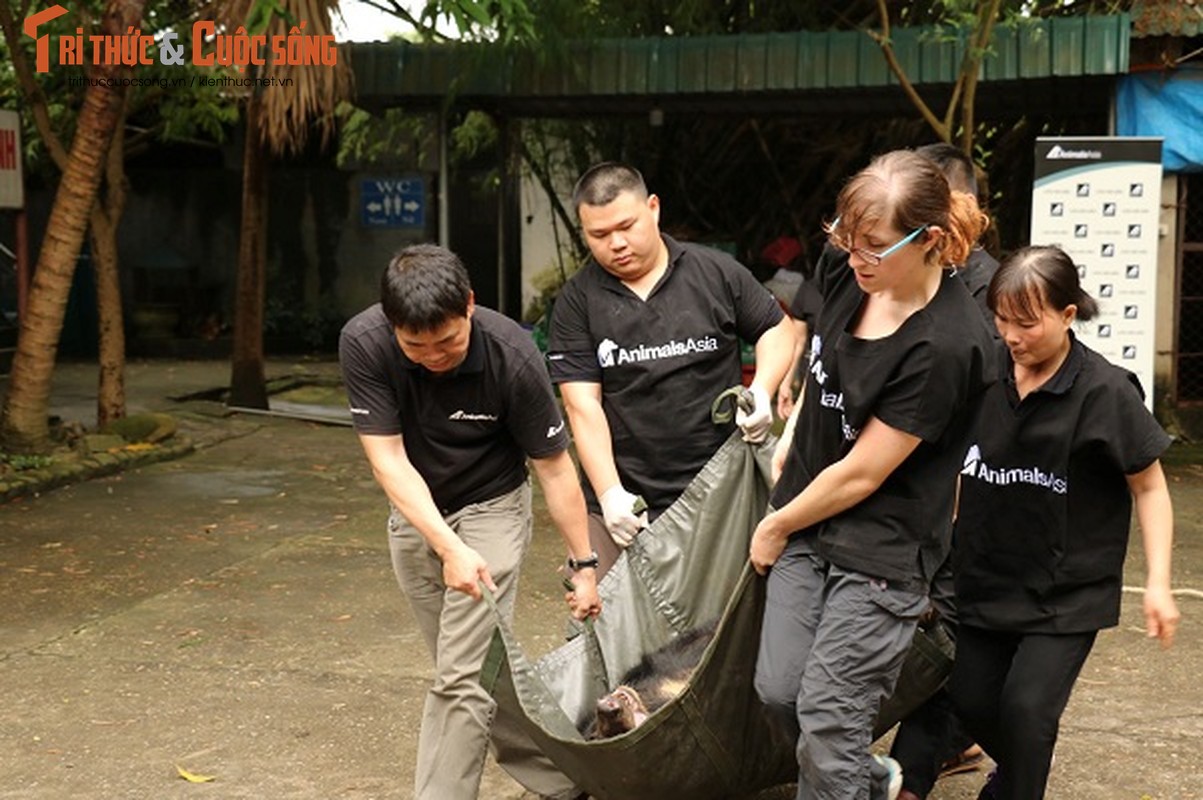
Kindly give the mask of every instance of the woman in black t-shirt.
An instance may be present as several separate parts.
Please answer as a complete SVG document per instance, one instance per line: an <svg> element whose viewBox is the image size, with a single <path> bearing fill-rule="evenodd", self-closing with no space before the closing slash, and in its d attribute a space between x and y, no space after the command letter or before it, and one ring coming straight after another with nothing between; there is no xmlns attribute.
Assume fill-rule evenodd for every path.
<svg viewBox="0 0 1203 800"><path fill-rule="evenodd" d="M970 196L952 191L937 165L910 151L882 155L847 183L836 202L837 220L828 227L831 243L849 254L848 259L826 259L815 279L825 299L816 321L805 390L790 449L768 513L754 533L749 555L756 570L770 577L755 682L761 698L798 738L800 796L895 798L902 782L896 761L869 756L872 725L882 699L890 693L926 602L929 582L948 553L955 481L965 449L970 407L990 379L991 334L966 288L946 267L963 262L987 221Z"/></svg>
<svg viewBox="0 0 1203 800"><path fill-rule="evenodd" d="M1179 615L1169 587L1173 519L1170 498L1159 459L1170 440L1146 408L1136 377L1080 344L1070 329L1074 321L1092 319L1097 305L1081 288L1073 260L1057 247L1030 247L1013 254L995 274L986 295L1000 333L1000 379L985 395L963 465L954 572L960 627L950 690L968 730L999 765L979 797L1033 800L1043 797L1062 712L1099 629L1117 625L1133 497L1142 531L1148 571L1143 607L1148 635L1170 645Z"/></svg>

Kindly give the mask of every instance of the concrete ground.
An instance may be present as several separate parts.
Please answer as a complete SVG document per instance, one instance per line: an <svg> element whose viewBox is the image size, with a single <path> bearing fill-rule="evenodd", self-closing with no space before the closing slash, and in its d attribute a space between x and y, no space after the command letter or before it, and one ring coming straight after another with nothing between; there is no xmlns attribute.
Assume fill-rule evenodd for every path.
<svg viewBox="0 0 1203 800"><path fill-rule="evenodd" d="M384 534L385 505L350 428L284 417L227 413L216 401L169 399L227 384L226 362L140 362L129 365L129 410L169 410L201 447L192 455L0 505L0 683L4 697L0 742L0 798L408 798L421 704L430 674L430 661L392 577ZM1188 463L1169 467L1177 521L1174 575L1184 619L1175 648L1165 652L1144 638L1138 593L1126 594L1121 625L1101 634L1065 715L1048 797L1072 799L1186 800L1203 797L1203 689L1198 678L1203 649L1197 621L1203 601L1203 467ZM525 570L517 615L518 636L536 656L558 645L565 615L556 571L563 550L543 511ZM56 371L53 410L65 419L93 423L95 366L64 364ZM932 800L973 800L985 775L975 772L942 781ZM491 763L480 796L489 800L533 798ZM268 374L333 378L338 368L329 362L272 362ZM1129 560L1129 585L1142 584L1138 545ZM214 777L210 783L189 783L180 771Z"/></svg>

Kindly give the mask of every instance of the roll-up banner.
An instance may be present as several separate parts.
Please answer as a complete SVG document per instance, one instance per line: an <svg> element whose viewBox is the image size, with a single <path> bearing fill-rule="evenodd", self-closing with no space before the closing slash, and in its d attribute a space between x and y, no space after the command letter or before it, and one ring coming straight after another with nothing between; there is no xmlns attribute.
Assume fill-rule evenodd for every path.
<svg viewBox="0 0 1203 800"><path fill-rule="evenodd" d="M1100 312L1095 319L1075 326L1075 332L1086 345L1138 376L1145 391L1147 405L1152 409L1157 261L1159 233L1162 140L1158 138L1128 138L1040 137L1036 144L1030 243L1059 246L1074 259L1084 289L1098 301Z"/></svg>

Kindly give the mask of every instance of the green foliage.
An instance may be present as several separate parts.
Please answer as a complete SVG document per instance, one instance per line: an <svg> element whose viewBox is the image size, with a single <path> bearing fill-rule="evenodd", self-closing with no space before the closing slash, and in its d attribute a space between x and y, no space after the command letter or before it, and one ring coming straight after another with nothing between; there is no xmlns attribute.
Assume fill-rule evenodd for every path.
<svg viewBox="0 0 1203 800"><path fill-rule="evenodd" d="M437 123L431 113L411 113L399 108L391 108L378 115L344 101L336 112L340 122L337 162L341 169L362 169L420 163L424 153L432 153L436 147ZM453 164L461 164L496 150L499 130L487 112L469 111L449 132L450 145L449 156Z"/></svg>
<svg viewBox="0 0 1203 800"><path fill-rule="evenodd" d="M434 121L429 114L410 114L399 108L389 108L380 116L346 102L342 102L336 113L340 121L339 130L338 167L348 169L394 166L398 163L414 163L420 161L422 153L434 148L437 129Z"/></svg>
<svg viewBox="0 0 1203 800"><path fill-rule="evenodd" d="M538 41L540 29L545 29L544 23L536 26L535 6L525 0L429 0L417 21L427 28L426 34L430 34L441 19L446 19L454 24L462 39L474 41L492 41L507 45L528 43Z"/></svg>
<svg viewBox="0 0 1203 800"><path fill-rule="evenodd" d="M0 452L0 474L45 468L54 462L54 457L43 455L25 455Z"/></svg>
<svg viewBox="0 0 1203 800"><path fill-rule="evenodd" d="M421 39L439 38L434 28L441 19L453 23L464 41L495 41L507 45L534 47L548 54L562 48L567 40L597 37L687 36L805 30L862 29L875 26L878 10L876 0L847 0L841 3L764 2L760 0L678 0L634 3L626 0L429 0L418 18L406 19L418 25ZM922 3L888 3L898 25L973 26L979 0L933 0ZM1117 13L1126 9L1131 0L1003 0L999 22L1046 16Z"/></svg>
<svg viewBox="0 0 1203 800"><path fill-rule="evenodd" d="M279 17L285 20L286 24L291 27L298 22L285 6L276 0L254 0L246 19L245 28L249 34L262 34L266 32L274 17Z"/></svg>
<svg viewBox="0 0 1203 800"><path fill-rule="evenodd" d="M159 65L157 50L151 50L155 64L133 68L132 78L147 79L147 85L131 85L127 92L127 152L143 150L152 140L176 141L201 139L215 143L223 143L239 116L237 100L222 88L191 81L200 75L213 76L213 68L195 68L187 58L184 65ZM87 74L85 67L57 63L57 43L60 36L73 35L82 27L84 38L92 34L104 9L101 0L72 3L69 12L39 28L39 33L49 33L52 45L51 70L34 76L45 101L51 129L64 147L69 147L86 90L81 81ZM7 43L0 36L0 96L17 98L16 107L22 114L22 140L26 168L30 174L48 177L58 173L18 81ZM149 0L145 9L141 32L154 35L158 41L168 30L178 35L175 43L191 50L192 24L199 13L196 5L170 0ZM22 35L19 43L28 62L33 64L35 41Z"/></svg>
<svg viewBox="0 0 1203 800"><path fill-rule="evenodd" d="M580 262L574 261L566 266L554 264L535 274L531 279L532 286L538 293L530 302L523 313L522 320L529 324L546 327L551 306L567 279L580 268Z"/></svg>
<svg viewBox="0 0 1203 800"><path fill-rule="evenodd" d="M470 160L477 156L496 149L498 141L498 130L492 118L486 113L474 110L468 112L460 123L451 130L450 135L453 159Z"/></svg>

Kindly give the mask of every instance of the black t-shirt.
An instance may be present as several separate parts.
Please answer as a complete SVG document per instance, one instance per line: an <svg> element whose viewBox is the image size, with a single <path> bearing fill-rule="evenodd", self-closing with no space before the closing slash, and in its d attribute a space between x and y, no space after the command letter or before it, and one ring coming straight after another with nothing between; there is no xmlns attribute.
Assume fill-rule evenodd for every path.
<svg viewBox="0 0 1203 800"><path fill-rule="evenodd" d="M813 334L804 403L784 470L771 500L778 509L800 493L823 469L847 455L870 416L923 441L872 495L853 507L797 534L806 537L814 551L836 565L891 581L901 588L924 592L949 551L956 475L966 448L972 407L994 376L991 334L963 283L947 272L928 306L914 313L890 336L872 340L856 338L849 332L865 298L844 258L824 258L816 277L825 299Z"/></svg>
<svg viewBox="0 0 1203 800"><path fill-rule="evenodd" d="M994 315L987 305L987 292L990 281L1000 265L998 261L982 248L978 247L971 252L964 266L957 270L957 275L962 279L979 308L993 330Z"/></svg>
<svg viewBox="0 0 1203 800"><path fill-rule="evenodd" d="M409 460L424 479L444 516L472 503L485 501L517 488L526 478L526 457L541 458L567 449L568 437L542 358L529 334L509 318L478 305L472 318L469 348L463 364L448 374L435 374L409 360L402 351L379 303L354 316L343 328L340 339L340 360L356 433L372 435L402 435Z"/></svg>
<svg viewBox="0 0 1203 800"><path fill-rule="evenodd" d="M1081 633L1115 625L1119 616L1123 564L1128 540L1132 502L1125 476L1144 470L1166 450L1170 440L1145 407L1137 378L1075 340L1064 364L1046 384L1019 401L1010 354L999 344L1000 380L987 393L981 405L974 439L964 459L955 561L956 587L961 623L979 627L1037 633Z"/></svg>
<svg viewBox="0 0 1203 800"><path fill-rule="evenodd" d="M813 278L804 280L798 289L789 307L789 314L795 319L806 322L808 326L813 326L822 304L822 297Z"/></svg>
<svg viewBox="0 0 1203 800"><path fill-rule="evenodd" d="M773 295L743 266L722 252L701 246L679 243L665 235L669 256L668 270L644 301L592 259L568 281L555 302L550 332L548 359L552 381L601 383L602 403L610 429L615 462L624 488L643 497L654 513L667 509L731 433L734 424L714 425L709 414L715 396L741 381L740 341L755 342L784 317ZM583 481L590 508L598 509L591 485Z"/></svg>

